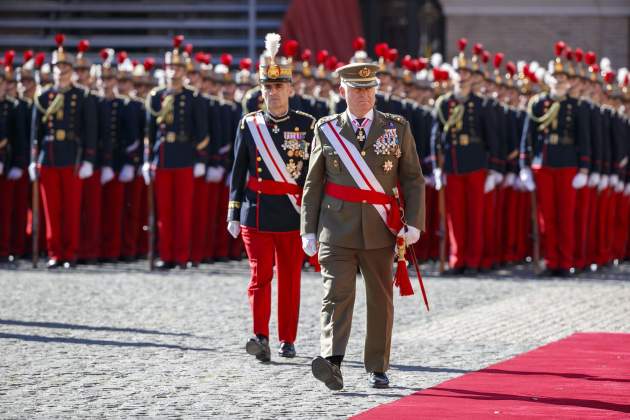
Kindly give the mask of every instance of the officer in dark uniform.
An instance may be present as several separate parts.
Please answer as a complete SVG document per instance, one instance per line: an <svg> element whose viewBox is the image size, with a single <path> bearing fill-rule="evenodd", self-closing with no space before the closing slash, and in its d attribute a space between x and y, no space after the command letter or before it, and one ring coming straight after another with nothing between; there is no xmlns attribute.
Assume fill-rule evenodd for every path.
<svg viewBox="0 0 630 420"><path fill-rule="evenodd" d="M32 130L38 141L39 156L37 161L29 164L29 175L40 177L47 229L47 240L49 257L48 268L58 268L62 263L66 267L73 267L76 263L80 235L81 181L93 175L93 164L96 154L95 114L86 101L88 92L72 83L72 72L73 57L63 49L64 35L56 35L57 49L53 54L52 64L57 68L58 72L55 76L55 84L36 98L33 119L34 126Z"/></svg>
<svg viewBox="0 0 630 420"><path fill-rule="evenodd" d="M503 164L499 157L499 147L496 124L496 114L486 106L482 98L471 92L474 68L462 49L455 61L459 77L454 80L454 91L441 96L436 101L431 136L431 160L434 164L433 176L435 181L436 189L442 188L442 172L446 172L446 214L449 231L450 251L449 262L451 274L462 274L467 267L470 274L476 273L480 269L483 246L483 228L484 190L488 180L502 170ZM438 148L442 151L444 159L443 169L437 165L436 155ZM468 205L462 206L462 201Z"/></svg>
<svg viewBox="0 0 630 420"><path fill-rule="evenodd" d="M155 170L157 222L159 238L158 248L161 260L156 263L157 269L172 269L177 265L184 270L190 258L190 244L192 224L193 178L205 176L205 151L209 140L207 134L207 122L202 101L198 94L184 85L185 63L183 55L179 49L184 36L179 35L174 38L174 50L166 53L165 60L167 68L167 88L153 90L147 100L147 119L149 140L153 145L152 166ZM149 168L143 166L146 179Z"/></svg>
<svg viewBox="0 0 630 420"><path fill-rule="evenodd" d="M299 229L301 191L307 171L309 154L315 120L312 116L289 108L292 70L289 64L276 62L276 58L281 36L269 33L266 38L266 55L260 67L261 90L268 111L258 111L245 115L239 125L235 141L234 164L230 178L230 196L228 216L228 231L236 238L241 232L250 264L251 276L248 292L252 312L254 337L247 342L246 351L262 361L270 361L269 336L269 321L271 313L271 284L275 262L278 278L278 318L279 338L282 343L279 352L282 357L294 357L296 353L294 345L297 334L300 294L300 275L303 258Z"/></svg>
<svg viewBox="0 0 630 420"><path fill-rule="evenodd" d="M563 54L565 45L562 41L555 45L556 59L550 62L549 74L554 78L549 80L551 89L549 93L545 93L532 97L528 105L528 112L521 141L521 153L531 150L529 165L534 172L539 214L542 220L541 229L545 242L543 247L546 264L545 275L569 276L574 263L575 210L577 190L587 186L589 168L591 164L590 149L590 119L587 105L567 95L569 87L567 66ZM532 179L531 170L527 167L521 169L521 179Z"/></svg>

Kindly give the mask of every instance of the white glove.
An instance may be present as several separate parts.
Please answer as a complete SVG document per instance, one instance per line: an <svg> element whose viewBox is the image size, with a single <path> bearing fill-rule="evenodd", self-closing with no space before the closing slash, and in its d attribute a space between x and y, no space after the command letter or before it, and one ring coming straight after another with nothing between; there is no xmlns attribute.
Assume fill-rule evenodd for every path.
<svg viewBox="0 0 630 420"><path fill-rule="evenodd" d="M536 187L534 182L533 175L530 168L522 168L519 173L519 177L525 189L530 192L534 191Z"/></svg>
<svg viewBox="0 0 630 420"><path fill-rule="evenodd" d="M142 164L141 171L144 181L147 186L151 184L152 174L151 165L148 161Z"/></svg>
<svg viewBox="0 0 630 420"><path fill-rule="evenodd" d="M241 222L235 221L229 221L228 224L227 229L230 234L233 238L237 238L239 235L241 230L240 223Z"/></svg>
<svg viewBox="0 0 630 420"><path fill-rule="evenodd" d="M588 185L589 188L597 187L600 181L600 174L596 172L594 172L589 175Z"/></svg>
<svg viewBox="0 0 630 420"><path fill-rule="evenodd" d="M625 187L624 194L626 196L630 196L630 182L628 182Z"/></svg>
<svg viewBox="0 0 630 420"><path fill-rule="evenodd" d="M23 174L23 170L22 169L17 167L12 167L14 168L11 168L7 176L8 179L11 180L17 180L21 178Z"/></svg>
<svg viewBox="0 0 630 420"><path fill-rule="evenodd" d="M406 245L411 245L417 242L420 238L420 230L410 225L406 225L408 226L402 228L399 232L397 236L400 237L404 237Z"/></svg>
<svg viewBox="0 0 630 420"><path fill-rule="evenodd" d="M38 171L37 164L33 162L29 164L28 169L29 176L31 181L33 181L33 182L37 180L39 176Z"/></svg>
<svg viewBox="0 0 630 420"><path fill-rule="evenodd" d="M435 179L433 175L429 175L425 176L425 185L430 187L434 187L435 185Z"/></svg>
<svg viewBox="0 0 630 420"><path fill-rule="evenodd" d="M492 191L496 186L497 181L497 177L493 174L497 171L491 170L487 172L487 175L485 180L484 189L484 193L488 193Z"/></svg>
<svg viewBox="0 0 630 420"><path fill-rule="evenodd" d="M193 168L193 174L194 178L198 178L203 176L204 175L206 171L206 167L204 163L196 163Z"/></svg>
<svg viewBox="0 0 630 420"><path fill-rule="evenodd" d="M493 176L495 179L495 186L499 186L502 182L504 178L503 174L502 174L499 172L494 170L490 170L490 172Z"/></svg>
<svg viewBox="0 0 630 420"><path fill-rule="evenodd" d="M620 180L616 183L615 190L616 193L620 193L624 191L624 182Z"/></svg>
<svg viewBox="0 0 630 420"><path fill-rule="evenodd" d="M102 168L101 173L101 177L100 179L101 185L104 185L111 181L115 176L114 172L112 168L108 166L106 166Z"/></svg>
<svg viewBox="0 0 630 420"><path fill-rule="evenodd" d="M600 179L600 181L598 185L598 191L600 191L600 192L604 190L608 187L609 183L609 179L608 175L602 175Z"/></svg>
<svg viewBox="0 0 630 420"><path fill-rule="evenodd" d="M206 182L211 183L217 183L221 181L223 177L225 170L224 168L220 166L215 166L217 167L210 167L207 169L206 178Z"/></svg>
<svg viewBox="0 0 630 420"><path fill-rule="evenodd" d="M80 167L78 175L80 179L85 179L91 177L93 174L93 164L87 161L83 161L81 167Z"/></svg>
<svg viewBox="0 0 630 420"><path fill-rule="evenodd" d="M134 176L134 167L131 165L127 164L122 167L122 168L118 178L121 183L127 183L133 180Z"/></svg>
<svg viewBox="0 0 630 420"><path fill-rule="evenodd" d="M619 181L619 178L617 174L614 174L610 176L609 180L609 184L611 188L616 188L617 185Z"/></svg>
<svg viewBox="0 0 630 420"><path fill-rule="evenodd" d="M572 187L577 190L582 188L586 186L588 181L588 175L582 172L578 172L574 177L572 183Z"/></svg>
<svg viewBox="0 0 630 420"><path fill-rule="evenodd" d="M446 185L446 181L440 168L436 168L433 172L433 176L435 185L435 189L439 191L440 190Z"/></svg>
<svg viewBox="0 0 630 420"><path fill-rule="evenodd" d="M513 187L516 179L516 175L512 172L510 172L504 177L503 187Z"/></svg>
<svg viewBox="0 0 630 420"><path fill-rule="evenodd" d="M314 233L308 233L301 236L302 243L302 248L307 256L311 257L317 253L317 243L316 238Z"/></svg>

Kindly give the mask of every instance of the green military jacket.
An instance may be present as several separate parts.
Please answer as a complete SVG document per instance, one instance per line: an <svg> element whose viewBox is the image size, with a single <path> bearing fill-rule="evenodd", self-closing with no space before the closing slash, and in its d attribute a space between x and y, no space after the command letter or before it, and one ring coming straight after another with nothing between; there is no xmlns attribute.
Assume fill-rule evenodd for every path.
<svg viewBox="0 0 630 420"><path fill-rule="evenodd" d="M351 187L358 187L349 172L322 131L321 126L329 121L341 127L341 135L358 149L365 151L362 155L386 193L392 195L395 187L399 184L404 200L404 212L407 223L421 230L425 228L425 183L409 124L403 117L374 110L374 117L363 150L359 145L347 112L322 118L316 124L308 172L305 182L301 208L301 234L315 233L319 242L342 247L361 249L376 249L395 245L395 236L387 227L374 206L368 203L358 203L339 200L324 193L326 181ZM379 146L387 129L390 135L395 128L399 148L385 153Z"/></svg>

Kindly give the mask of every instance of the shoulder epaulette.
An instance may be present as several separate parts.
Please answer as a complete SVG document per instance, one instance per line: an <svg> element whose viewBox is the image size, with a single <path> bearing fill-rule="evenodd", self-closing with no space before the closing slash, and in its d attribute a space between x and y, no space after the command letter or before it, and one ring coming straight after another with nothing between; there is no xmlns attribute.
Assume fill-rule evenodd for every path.
<svg viewBox="0 0 630 420"><path fill-rule="evenodd" d="M259 111L254 111L247 113L242 116L239 126L240 126L240 129L244 129L245 123L245 119L250 116L255 114Z"/></svg>
<svg viewBox="0 0 630 420"><path fill-rule="evenodd" d="M407 123L407 120L402 116L398 114L387 113L383 113L384 116L388 119L393 120L401 124L403 124Z"/></svg>
<svg viewBox="0 0 630 420"><path fill-rule="evenodd" d="M331 121L337 118L338 118L339 114L333 114L331 115L325 116L320 118L315 124L315 128L316 128L327 122Z"/></svg>
<svg viewBox="0 0 630 420"><path fill-rule="evenodd" d="M309 128L313 129L317 121L315 117L312 115L303 111L299 110L294 110L295 113L299 115L302 115L311 119L311 127Z"/></svg>

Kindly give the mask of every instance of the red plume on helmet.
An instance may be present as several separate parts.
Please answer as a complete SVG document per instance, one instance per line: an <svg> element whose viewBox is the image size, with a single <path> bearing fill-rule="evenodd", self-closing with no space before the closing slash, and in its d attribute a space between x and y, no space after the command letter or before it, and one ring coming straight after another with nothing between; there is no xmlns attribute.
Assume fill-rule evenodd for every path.
<svg viewBox="0 0 630 420"><path fill-rule="evenodd" d="M585 54L584 59L584 61L587 65L592 66L597 62L597 57L595 53L591 51L589 51Z"/></svg>
<svg viewBox="0 0 630 420"><path fill-rule="evenodd" d="M574 52L573 51L570 47L566 47L564 52L565 54L566 59L569 61L573 61L574 56Z"/></svg>
<svg viewBox="0 0 630 420"><path fill-rule="evenodd" d="M65 40L65 35L61 33L59 33L55 35L55 42L59 48L60 47L63 45L63 44Z"/></svg>
<svg viewBox="0 0 630 420"><path fill-rule="evenodd" d="M329 55L329 53L328 51L324 49L325 50L319 50L317 53L316 58L317 64L324 64Z"/></svg>
<svg viewBox="0 0 630 420"><path fill-rule="evenodd" d="M155 65L155 61L152 57L148 57L144 59L143 66L146 72L147 71L148 72L152 70Z"/></svg>
<svg viewBox="0 0 630 420"><path fill-rule="evenodd" d="M395 62L398 58L399 54L398 50L395 48L390 48L392 49L388 49L387 54L387 58L386 56L387 61L391 62Z"/></svg>
<svg viewBox="0 0 630 420"><path fill-rule="evenodd" d="M120 51L117 55L117 60L118 64L122 64L128 57L128 55L126 51Z"/></svg>
<svg viewBox="0 0 630 420"><path fill-rule="evenodd" d="M221 55L220 59L221 63L228 67L229 67L232 65L233 59L232 55L227 53L225 53Z"/></svg>
<svg viewBox="0 0 630 420"><path fill-rule="evenodd" d="M109 57L109 51L106 49L104 48L100 50L99 55L102 60L102 61L106 61Z"/></svg>
<svg viewBox="0 0 630 420"><path fill-rule="evenodd" d="M594 64L590 67L592 68L592 72L595 73L599 73L601 69L599 65L600 64Z"/></svg>
<svg viewBox="0 0 630 420"><path fill-rule="evenodd" d="M33 58L34 54L33 50L25 50L23 54L23 59L25 63Z"/></svg>
<svg viewBox="0 0 630 420"><path fill-rule="evenodd" d="M366 42L364 38L360 36L357 36L353 41L353 50L356 51L364 50L366 45Z"/></svg>
<svg viewBox="0 0 630 420"><path fill-rule="evenodd" d="M483 45L480 43L475 43L473 46L473 54L478 56L482 54L484 50L483 49Z"/></svg>
<svg viewBox="0 0 630 420"><path fill-rule="evenodd" d="M529 64L524 64L522 71L524 76L527 78L529 78L530 74L531 74Z"/></svg>
<svg viewBox="0 0 630 420"><path fill-rule="evenodd" d="M38 69L42 66L45 60L45 54L44 52L40 52L35 55L34 64L35 68Z"/></svg>
<svg viewBox="0 0 630 420"><path fill-rule="evenodd" d="M412 59L410 55L408 54L404 56L401 61L401 65L406 68L408 68L409 65L412 61Z"/></svg>
<svg viewBox="0 0 630 420"><path fill-rule="evenodd" d="M187 43L184 48L184 51L190 56L192 56L193 49L193 45L191 43Z"/></svg>
<svg viewBox="0 0 630 420"><path fill-rule="evenodd" d="M558 57L560 57L563 53L566 47L566 43L563 41L557 41L554 47L555 51L555 55Z"/></svg>
<svg viewBox="0 0 630 420"><path fill-rule="evenodd" d="M428 67L429 62L427 58L423 57L419 57L421 58L418 58L417 70L415 71L420 71Z"/></svg>
<svg viewBox="0 0 630 420"><path fill-rule="evenodd" d="M377 43L375 46L374 50L376 54L379 58L381 57L386 58L388 54L389 50L389 47L387 43L383 42L381 43Z"/></svg>
<svg viewBox="0 0 630 420"><path fill-rule="evenodd" d="M490 55L489 51L485 50L481 52L482 56L482 62L485 64L489 63Z"/></svg>
<svg viewBox="0 0 630 420"><path fill-rule="evenodd" d="M183 42L184 40L184 36L182 35L177 35L175 36L174 36L172 41L173 43L173 47L175 48L179 48Z"/></svg>
<svg viewBox="0 0 630 420"><path fill-rule="evenodd" d="M13 64L13 63L15 56L15 51L13 50L7 50L4 55L4 62L7 67L11 67Z"/></svg>
<svg viewBox="0 0 630 420"><path fill-rule="evenodd" d="M84 39L83 39L79 41L78 46L77 48L80 53L85 53L89 48L90 44L88 40Z"/></svg>
<svg viewBox="0 0 630 420"><path fill-rule="evenodd" d="M301 60L305 62L311 61L310 60L312 56L312 52L311 49L307 48L306 50L305 48L301 55Z"/></svg>
<svg viewBox="0 0 630 420"><path fill-rule="evenodd" d="M576 48L574 52L575 61L579 63L580 62L583 60L584 54L583 50L580 48Z"/></svg>
<svg viewBox="0 0 630 420"><path fill-rule="evenodd" d="M197 52L196 54L195 52L194 58L195 62L201 63L205 63L205 54L202 52Z"/></svg>
<svg viewBox="0 0 630 420"><path fill-rule="evenodd" d="M432 70L434 81L439 82L443 80L443 72L440 68L436 67L435 66Z"/></svg>
<svg viewBox="0 0 630 420"><path fill-rule="evenodd" d="M508 74L513 78L513 77L516 73L516 66L514 62L510 61L508 61L506 65L506 69Z"/></svg>
<svg viewBox="0 0 630 420"><path fill-rule="evenodd" d="M458 41L458 48L460 52L464 52L468 43L468 40L465 38L460 38Z"/></svg>
<svg viewBox="0 0 630 420"><path fill-rule="evenodd" d="M283 46L283 50L284 56L288 58L292 58L296 56L297 53L299 48L299 42L293 39L290 39L285 42Z"/></svg>
<svg viewBox="0 0 630 420"><path fill-rule="evenodd" d="M613 84L615 79L615 73L612 71L607 71L604 76L604 80L609 84Z"/></svg>
<svg viewBox="0 0 630 420"><path fill-rule="evenodd" d="M328 56L326 59L325 67L329 70L332 71L336 70L337 67L338 69L338 60L336 56Z"/></svg>
<svg viewBox="0 0 630 420"><path fill-rule="evenodd" d="M134 59L131 61L132 67L136 68L135 67L139 64L139 61L136 59Z"/></svg>
<svg viewBox="0 0 630 420"><path fill-rule="evenodd" d="M247 58L242 58L239 62L239 68L242 70L251 70L252 66L252 61L250 58L246 57Z"/></svg>
<svg viewBox="0 0 630 420"><path fill-rule="evenodd" d="M493 63L494 68L498 69L499 68L500 68L504 58L504 54L500 52L496 52L494 56Z"/></svg>

